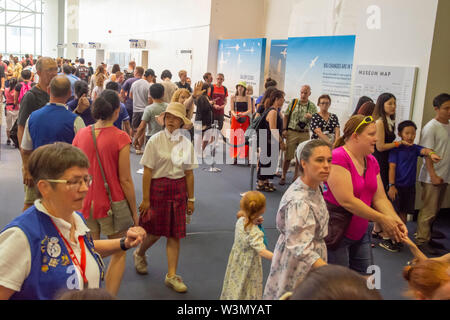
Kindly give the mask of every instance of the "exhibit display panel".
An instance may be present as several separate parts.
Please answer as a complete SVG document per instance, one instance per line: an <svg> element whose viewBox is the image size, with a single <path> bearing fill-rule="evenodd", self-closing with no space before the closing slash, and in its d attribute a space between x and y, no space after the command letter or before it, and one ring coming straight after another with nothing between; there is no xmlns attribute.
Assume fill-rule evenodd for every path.
<svg viewBox="0 0 450 320"><path fill-rule="evenodd" d="M285 86L286 100L298 98L301 86L307 84L311 86L311 95L309 100L317 104L318 97L323 94L329 94L332 100L332 103L329 111L337 115L342 126L347 115L350 103L352 70L354 53L355 39L354 35L346 36L301 37L293 37L288 38L288 52L286 66Z"/></svg>
<svg viewBox="0 0 450 320"><path fill-rule="evenodd" d="M219 40L218 47L218 54L217 73L223 73L225 77L224 85L228 88L230 92L234 92L236 84L242 81L252 85L254 89L254 95L258 95L264 91L263 83L266 46L266 38L256 38L254 39L235 39Z"/></svg>
<svg viewBox="0 0 450 320"><path fill-rule="evenodd" d="M285 78L286 64L288 44L287 38L282 40L271 40L270 55L269 71L268 76L278 82L277 86L280 90L284 90Z"/></svg>
<svg viewBox="0 0 450 320"><path fill-rule="evenodd" d="M379 95L385 92L392 93L396 98L396 124L412 118L412 114L414 101L414 96L418 67L389 66L375 65L357 65L353 84L352 99L352 108L350 111L350 115L355 108L359 97L363 95L370 97L376 102Z"/></svg>

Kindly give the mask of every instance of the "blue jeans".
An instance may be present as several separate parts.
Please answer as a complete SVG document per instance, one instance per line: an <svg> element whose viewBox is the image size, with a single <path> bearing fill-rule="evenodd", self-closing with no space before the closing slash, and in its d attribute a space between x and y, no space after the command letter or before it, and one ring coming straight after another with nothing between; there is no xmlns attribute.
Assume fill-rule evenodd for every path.
<svg viewBox="0 0 450 320"><path fill-rule="evenodd" d="M359 240L352 240L346 237L344 237L336 250L328 250L328 263L331 264L341 265L347 267L356 271L364 275L368 275L367 270L369 266L373 264L373 258L371 244L371 234L373 227L373 223L369 223L367 230L363 237Z"/></svg>

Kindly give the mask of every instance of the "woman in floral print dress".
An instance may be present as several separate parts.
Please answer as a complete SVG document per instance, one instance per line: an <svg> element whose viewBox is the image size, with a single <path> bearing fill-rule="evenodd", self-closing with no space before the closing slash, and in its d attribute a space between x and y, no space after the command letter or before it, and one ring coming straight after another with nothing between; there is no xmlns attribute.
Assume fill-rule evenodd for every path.
<svg viewBox="0 0 450 320"><path fill-rule="evenodd" d="M300 143L296 153L296 157L299 164L301 175L289 188L283 196L277 214L276 221L277 229L281 232L275 248L270 271L264 293L264 299L279 299L286 291L292 291L311 269L325 265L327 260L327 251L324 239L328 232L328 211L322 195L320 184L327 179L331 166L331 148L327 143L321 140L313 140Z"/></svg>

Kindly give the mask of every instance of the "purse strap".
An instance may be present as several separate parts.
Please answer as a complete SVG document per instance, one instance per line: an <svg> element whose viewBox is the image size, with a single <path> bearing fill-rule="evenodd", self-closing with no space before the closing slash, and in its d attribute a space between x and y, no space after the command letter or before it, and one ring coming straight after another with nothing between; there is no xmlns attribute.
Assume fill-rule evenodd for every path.
<svg viewBox="0 0 450 320"><path fill-rule="evenodd" d="M97 158L101 173L104 183L105 188L107 192L110 203L112 203L112 198L109 186L106 179L102 165L97 147L95 131L95 129L94 125L91 125L92 131L93 140Z"/></svg>

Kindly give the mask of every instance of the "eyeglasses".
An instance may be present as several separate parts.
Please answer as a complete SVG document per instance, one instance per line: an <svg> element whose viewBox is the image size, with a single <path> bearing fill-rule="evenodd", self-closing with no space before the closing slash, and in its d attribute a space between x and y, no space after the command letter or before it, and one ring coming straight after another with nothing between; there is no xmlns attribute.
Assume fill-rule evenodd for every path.
<svg viewBox="0 0 450 320"><path fill-rule="evenodd" d="M92 176L88 175L80 179L72 180L65 180L45 179L46 181L56 183L65 183L69 189L71 189L74 191L76 191L80 189L82 185L83 181L85 183L88 188L92 185Z"/></svg>
<svg viewBox="0 0 450 320"><path fill-rule="evenodd" d="M332 103L328 102L320 102L319 105L329 105Z"/></svg>
<svg viewBox="0 0 450 320"><path fill-rule="evenodd" d="M354 132L355 133L357 132L360 127L364 124L368 124L374 121L372 117L373 116L368 116L364 118L356 128Z"/></svg>

